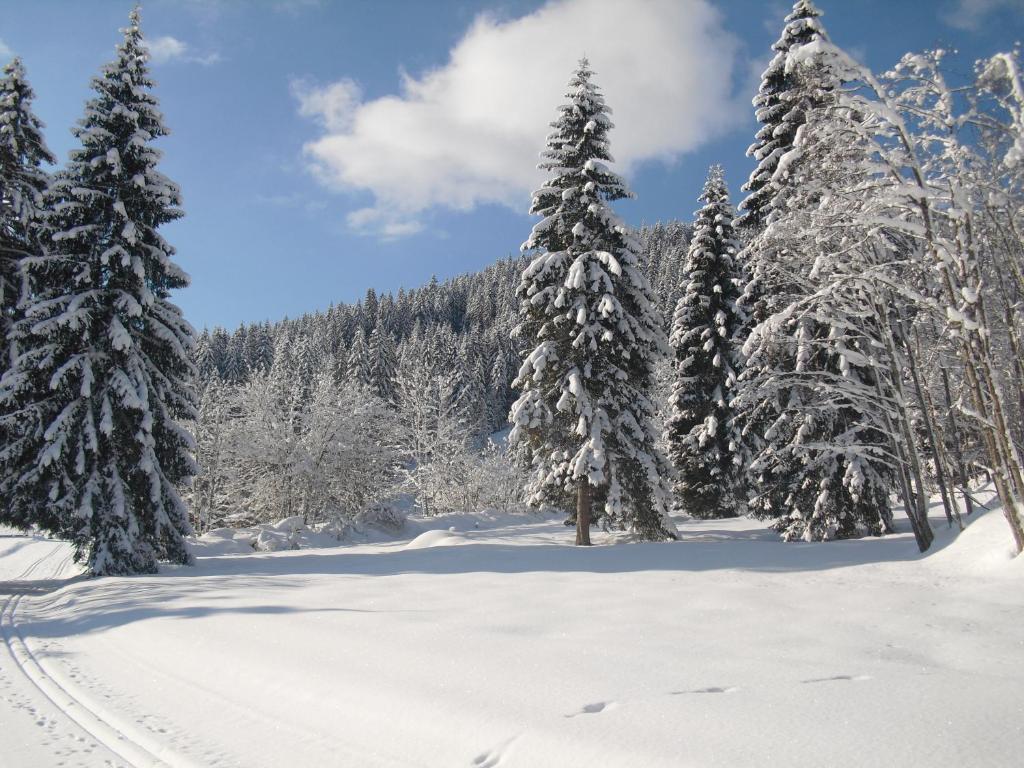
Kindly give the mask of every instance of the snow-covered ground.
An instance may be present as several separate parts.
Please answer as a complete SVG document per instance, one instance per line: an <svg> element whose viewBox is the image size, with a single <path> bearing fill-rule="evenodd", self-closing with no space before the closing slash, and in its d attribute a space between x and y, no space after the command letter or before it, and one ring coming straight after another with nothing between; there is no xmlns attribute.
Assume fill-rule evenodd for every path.
<svg viewBox="0 0 1024 768"><path fill-rule="evenodd" d="M978 513L956 541L938 518L936 548L922 559L910 535L823 544L783 544L750 520L684 522L679 543L635 544L598 535L593 549L568 547L572 533L552 517L456 516L413 525L406 540L268 553L202 555L194 568L167 569L156 577L61 581L74 572L63 545L35 538L0 536L4 648L0 648L0 764L13 766L134 765L279 766L559 766L1018 766L1024 739L1024 560L1009 559L1009 534L999 512Z"/></svg>

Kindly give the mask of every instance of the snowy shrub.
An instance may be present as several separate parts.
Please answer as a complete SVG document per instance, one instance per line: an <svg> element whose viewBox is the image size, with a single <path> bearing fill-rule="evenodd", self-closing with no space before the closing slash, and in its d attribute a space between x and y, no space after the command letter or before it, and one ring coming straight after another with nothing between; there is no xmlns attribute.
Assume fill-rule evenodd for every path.
<svg viewBox="0 0 1024 768"><path fill-rule="evenodd" d="M528 473L514 463L502 447L489 440L485 448L478 455L470 457L469 469L464 493L468 496L465 511L491 509L506 513L527 510L524 489L528 479Z"/></svg>
<svg viewBox="0 0 1024 768"><path fill-rule="evenodd" d="M219 525L253 525L279 519L281 515L298 516L307 524L350 521L391 493L397 461L394 414L382 400L361 387L344 386L339 391L329 371L305 382L288 375L283 367L252 375L249 382L240 386L210 385L204 390L196 426L200 474L190 491L194 518L201 528Z"/></svg>
<svg viewBox="0 0 1024 768"><path fill-rule="evenodd" d="M374 505L359 513L354 519L354 523L359 526L370 526L388 532L397 533L404 528L406 520L404 513L389 503L383 502Z"/></svg>

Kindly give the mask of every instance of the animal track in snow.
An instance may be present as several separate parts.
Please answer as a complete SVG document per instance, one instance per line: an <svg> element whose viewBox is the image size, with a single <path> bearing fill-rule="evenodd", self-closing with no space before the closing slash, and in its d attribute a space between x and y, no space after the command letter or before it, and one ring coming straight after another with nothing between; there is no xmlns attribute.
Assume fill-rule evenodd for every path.
<svg viewBox="0 0 1024 768"><path fill-rule="evenodd" d="M607 702L597 702L585 705L577 712L565 715L566 718L571 718L587 714L594 714L603 712L615 707L617 705L612 701Z"/></svg>
<svg viewBox="0 0 1024 768"><path fill-rule="evenodd" d="M834 676L819 678L814 678L800 681L805 684L827 682L834 681L864 681L872 679L871 676L865 675L859 675L855 676L847 675L838 675Z"/></svg>
<svg viewBox="0 0 1024 768"><path fill-rule="evenodd" d="M740 688L731 686L725 687L712 686L704 688L688 690L676 691L671 692L672 695L693 694L724 693L733 693L739 690Z"/></svg>
<svg viewBox="0 0 1024 768"><path fill-rule="evenodd" d="M496 768L501 762L505 755L507 749L522 734L517 734L503 741L493 748L476 756L473 760L471 764L474 768Z"/></svg>

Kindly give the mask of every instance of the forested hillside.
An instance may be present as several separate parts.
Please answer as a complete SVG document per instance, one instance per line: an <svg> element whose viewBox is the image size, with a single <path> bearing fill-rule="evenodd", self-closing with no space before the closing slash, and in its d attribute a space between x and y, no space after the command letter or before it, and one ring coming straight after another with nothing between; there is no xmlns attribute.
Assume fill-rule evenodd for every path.
<svg viewBox="0 0 1024 768"><path fill-rule="evenodd" d="M347 520L373 500L386 498L401 479L392 466L405 452L424 464L403 480L425 507L436 512L478 502L477 495L494 504L519 505L521 479L501 451L485 452L488 434L506 430L509 408L515 397L511 386L523 356L512 336L519 304L516 293L527 258L505 258L481 271L380 296L371 288L363 300L292 319L241 326L231 332L223 328L203 329L196 343L201 408L196 428L201 468L193 499L193 521L200 530L222 523L264 521L301 513L313 519ZM641 263L656 292L659 309L668 315L679 296L691 224L673 220L640 229ZM324 441L337 430L351 440L348 456L311 456L307 438ZM465 488L471 468L512 475L506 487L480 478L480 488ZM318 386L324 401L340 391L343 407L326 412L317 403ZM315 477L321 490L315 497L297 489ZM446 452L452 457L441 466L432 458ZM260 456L258 445L274 455Z"/></svg>

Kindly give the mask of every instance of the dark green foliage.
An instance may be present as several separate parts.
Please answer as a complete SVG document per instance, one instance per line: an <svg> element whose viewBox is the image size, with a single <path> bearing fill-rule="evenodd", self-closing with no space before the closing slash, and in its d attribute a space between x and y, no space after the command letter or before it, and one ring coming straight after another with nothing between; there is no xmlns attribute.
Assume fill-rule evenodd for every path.
<svg viewBox="0 0 1024 768"><path fill-rule="evenodd" d="M155 572L159 560L186 564L190 559L184 537L190 529L178 490L195 472L192 438L180 424L195 417L193 331L169 297L172 290L186 287L189 279L172 260L174 249L156 232L160 226L181 217L179 189L155 169L161 155L150 143L166 133L148 75L137 10L133 12L115 61L91 82L95 92L75 132L82 146L72 152L67 168L56 176L48 195L44 255L25 259L31 301L14 333L22 353L0 388L7 413L3 421L16 436L2 453L3 488L16 523L37 525L73 541L78 559L85 559L93 575Z"/></svg>
<svg viewBox="0 0 1024 768"><path fill-rule="evenodd" d="M674 312L670 343L674 358L674 387L669 400L670 414L666 428L669 458L676 470L677 480L674 490L678 506L689 515L702 518L735 516L738 512L739 471L730 438L732 414L729 402L740 364L735 335L742 322L737 309L739 290L735 260L738 248L733 231L733 212L720 166L712 166L700 200L705 202L697 217L684 268L685 287Z"/></svg>

